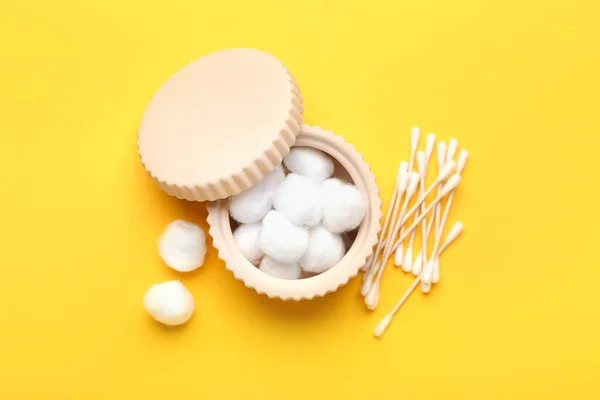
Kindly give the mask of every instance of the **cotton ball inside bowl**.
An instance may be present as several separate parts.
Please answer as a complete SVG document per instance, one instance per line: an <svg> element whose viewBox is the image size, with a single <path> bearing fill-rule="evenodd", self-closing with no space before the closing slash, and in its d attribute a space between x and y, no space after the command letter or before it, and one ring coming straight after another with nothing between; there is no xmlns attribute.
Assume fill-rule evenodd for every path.
<svg viewBox="0 0 600 400"><path fill-rule="evenodd" d="M276 191L273 202L274 208L296 225L307 226L317 225L321 220L322 214L321 189L313 180L295 173L290 173L284 180Z"/></svg>
<svg viewBox="0 0 600 400"><path fill-rule="evenodd" d="M264 190L261 186L255 185L249 189L229 198L229 203L230 215L238 222L246 224L254 223L259 221L272 209L273 191L271 190Z"/></svg>
<svg viewBox="0 0 600 400"><path fill-rule="evenodd" d="M344 242L341 235L330 232L324 225L320 224L313 227L309 230L309 243L306 251L300 260L300 264L304 271L314 273L321 273L327 271L341 260L345 253L345 249Z"/></svg>
<svg viewBox="0 0 600 400"><path fill-rule="evenodd" d="M254 264L258 263L264 255L263 251L260 249L258 241L262 223L260 222L250 224L242 224L234 231L233 236L238 248L244 257Z"/></svg>
<svg viewBox="0 0 600 400"><path fill-rule="evenodd" d="M285 178L285 174L282 166L278 165L258 183L255 185L266 191L272 191L276 190L281 183L282 183Z"/></svg>
<svg viewBox="0 0 600 400"><path fill-rule="evenodd" d="M193 223L181 220L177 220L170 223L160 237L158 247L160 256L169 267L180 272L188 272L194 270L203 265L207 249L206 246L206 236L204 232L200 227Z"/></svg>
<svg viewBox="0 0 600 400"><path fill-rule="evenodd" d="M281 279L294 280L299 278L303 269L300 266L297 262L291 263L285 263L274 259L266 255L262 260L260 264L259 269L269 275Z"/></svg>
<svg viewBox="0 0 600 400"><path fill-rule="evenodd" d="M304 253L308 245L308 233L306 229L295 225L282 214L276 210L272 210L267 214L263 220L259 236L259 247L265 254L279 261L286 263L296 263Z"/></svg>
<svg viewBox="0 0 600 400"><path fill-rule="evenodd" d="M147 291L143 300L143 306L154 319L166 325L180 325L188 321L191 317L194 311L194 300L191 294L180 281L174 280L153 285Z"/></svg>
<svg viewBox="0 0 600 400"><path fill-rule="evenodd" d="M340 233L352 230L359 226L366 212L366 203L361 193L354 185L348 184L336 178L332 178L324 181L321 185L323 208L323 223L331 232Z"/></svg>
<svg viewBox="0 0 600 400"><path fill-rule="evenodd" d="M284 163L288 170L290 171L311 179L317 183L319 183L332 176L334 169L334 165L331 159L326 154L319 150L307 147L292 147L289 154L284 159Z"/></svg>

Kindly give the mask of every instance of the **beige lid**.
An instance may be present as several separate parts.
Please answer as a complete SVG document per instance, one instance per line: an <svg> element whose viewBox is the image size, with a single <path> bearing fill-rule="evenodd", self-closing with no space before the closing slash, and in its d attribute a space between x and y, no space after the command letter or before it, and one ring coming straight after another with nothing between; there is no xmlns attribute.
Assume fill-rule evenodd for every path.
<svg viewBox="0 0 600 400"><path fill-rule="evenodd" d="M139 155L146 169L164 191L179 198L200 201L222 199L248 189L280 163L296 140L302 120L302 98L294 79L282 63L268 53L251 49L231 49L216 52L202 57L185 66L162 85L149 104L143 116L138 134Z"/></svg>

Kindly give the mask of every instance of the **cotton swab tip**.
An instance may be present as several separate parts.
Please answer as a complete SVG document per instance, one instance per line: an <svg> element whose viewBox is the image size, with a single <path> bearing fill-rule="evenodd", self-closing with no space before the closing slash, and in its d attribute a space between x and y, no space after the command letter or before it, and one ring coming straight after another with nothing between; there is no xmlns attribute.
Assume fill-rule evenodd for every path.
<svg viewBox="0 0 600 400"><path fill-rule="evenodd" d="M395 254L394 255L394 265L398 267L402 266L403 258L403 246L399 246L396 250Z"/></svg>
<svg viewBox="0 0 600 400"><path fill-rule="evenodd" d="M408 197L410 198L415 192L418 186L420 181L420 177L419 173L415 172L411 172L409 180L408 187L406 191Z"/></svg>
<svg viewBox="0 0 600 400"><path fill-rule="evenodd" d="M421 274L423 265L422 254L422 252L419 252L415 258L413 262L412 268L411 271L414 276L417 276Z"/></svg>
<svg viewBox="0 0 600 400"><path fill-rule="evenodd" d="M374 336L378 338L382 336L387 328L391 321L393 316L390 314L388 314L378 323L374 330Z"/></svg>
<svg viewBox="0 0 600 400"><path fill-rule="evenodd" d="M366 278L361 287L361 295L365 297L370 291L373 283L372 276L369 270L366 273Z"/></svg>
<svg viewBox="0 0 600 400"><path fill-rule="evenodd" d="M437 154L438 172L441 172L445 163L446 151L446 146L445 142L439 142L437 148Z"/></svg>
<svg viewBox="0 0 600 400"><path fill-rule="evenodd" d="M450 242L456 239L462 232L464 228L464 224L460 222L456 222L452 227L449 233L448 234L446 241Z"/></svg>
<svg viewBox="0 0 600 400"><path fill-rule="evenodd" d="M428 159L431 155L436 141L436 136L434 133L430 133L426 138L426 142L425 153Z"/></svg>
<svg viewBox="0 0 600 400"><path fill-rule="evenodd" d="M431 284L433 276L434 261L433 259L428 261L424 269L423 268L422 276L421 278L423 283L427 284Z"/></svg>
<svg viewBox="0 0 600 400"><path fill-rule="evenodd" d="M468 151L466 150L462 150L459 155L458 158L457 167L457 171L460 175L464 169L468 158Z"/></svg>
<svg viewBox="0 0 600 400"><path fill-rule="evenodd" d="M365 298L365 303L367 307L369 310L373 310L377 307L379 298L379 290L377 285L376 285L371 288L371 289Z"/></svg>
<svg viewBox="0 0 600 400"><path fill-rule="evenodd" d="M406 171L402 170L397 177L397 184L399 193L402 194L404 193L407 187L409 179L410 174Z"/></svg>
<svg viewBox="0 0 600 400"><path fill-rule="evenodd" d="M440 272L439 257L436 257L434 263L434 268L433 272L432 283L439 283L440 277Z"/></svg>
<svg viewBox="0 0 600 400"><path fill-rule="evenodd" d="M431 284L429 283L421 282L421 291L424 293L429 293L431 290Z"/></svg>
<svg viewBox="0 0 600 400"><path fill-rule="evenodd" d="M439 175L438 179L443 180L447 179L452 173L454 170L456 166L456 162L452 160L447 162L446 162L441 171Z"/></svg>
<svg viewBox="0 0 600 400"><path fill-rule="evenodd" d="M446 195L451 191L455 189L460 183L461 182L461 178L459 174L453 174L448 180L442 189L443 190L439 193L442 197Z"/></svg>
<svg viewBox="0 0 600 400"><path fill-rule="evenodd" d="M455 156L456 152L458 148L458 142L456 139L452 138L449 142L447 151L446 160L447 161L453 160Z"/></svg>
<svg viewBox="0 0 600 400"><path fill-rule="evenodd" d="M413 152L417 148L420 136L420 128L418 127L413 127L411 131L411 136L410 140L411 144L411 149L413 149Z"/></svg>
<svg viewBox="0 0 600 400"><path fill-rule="evenodd" d="M420 150L416 153L417 167L420 173L425 173L426 165L426 158L425 153L421 150Z"/></svg>
<svg viewBox="0 0 600 400"><path fill-rule="evenodd" d="M409 246L406 251L404 257L402 265L402 270L405 272L411 272L412 268L412 248Z"/></svg>

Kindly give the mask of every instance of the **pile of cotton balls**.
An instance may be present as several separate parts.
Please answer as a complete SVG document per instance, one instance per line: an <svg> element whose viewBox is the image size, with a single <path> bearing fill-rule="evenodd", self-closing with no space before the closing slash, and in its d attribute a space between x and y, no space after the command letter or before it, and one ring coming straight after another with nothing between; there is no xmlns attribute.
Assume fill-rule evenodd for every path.
<svg viewBox="0 0 600 400"><path fill-rule="evenodd" d="M303 273L316 274L325 272L342 259L346 250L342 234L355 229L360 225L366 210L366 204L360 191L353 185L332 177L334 170L333 161L324 152L306 147L293 147L283 163L288 172L281 165L277 167L260 182L251 188L229 199L230 216L241 224L234 232L233 236L241 253L262 271L274 277L282 279L299 279Z"/></svg>

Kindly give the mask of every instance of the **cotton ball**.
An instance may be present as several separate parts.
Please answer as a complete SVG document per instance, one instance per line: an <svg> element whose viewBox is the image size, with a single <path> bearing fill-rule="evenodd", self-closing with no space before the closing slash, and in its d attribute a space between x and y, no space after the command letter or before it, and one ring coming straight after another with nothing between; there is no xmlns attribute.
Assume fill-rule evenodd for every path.
<svg viewBox="0 0 600 400"><path fill-rule="evenodd" d="M281 165L278 165L258 183L255 185L266 191L272 191L276 190L283 181L285 177L285 174Z"/></svg>
<svg viewBox="0 0 600 400"><path fill-rule="evenodd" d="M320 187L310 179L292 172L285 179L276 192L273 202L274 208L281 213L296 225L310 226L318 224L321 220L322 216L322 207Z"/></svg>
<svg viewBox="0 0 600 400"><path fill-rule="evenodd" d="M180 272L188 272L194 270L203 265L207 249L206 246L206 236L204 232L200 227L193 223L181 220L176 220L169 224L160 237L158 247L160 256L169 267Z"/></svg>
<svg viewBox="0 0 600 400"><path fill-rule="evenodd" d="M266 255L262 260L260 264L259 269L267 274L276 278L292 280L297 279L301 276L302 269L297 262L293 263L284 263L276 260Z"/></svg>
<svg viewBox="0 0 600 400"><path fill-rule="evenodd" d="M265 255L259 247L258 242L261 226L261 222L251 224L243 224L238 227L233 234L233 236L238 248L244 257L254 264L258 262Z"/></svg>
<svg viewBox="0 0 600 400"><path fill-rule="evenodd" d="M153 285L147 291L144 297L143 302L144 307L151 316L156 320L167 325L180 325L189 320L194 311L194 300L191 294L180 281L174 280Z"/></svg>
<svg viewBox="0 0 600 400"><path fill-rule="evenodd" d="M342 238L339 234L331 233L324 225L320 224L309 229L309 242L307 250L300 260L300 264L305 271L315 273L321 273L326 271L332 267L342 259L345 254L345 246Z"/></svg>
<svg viewBox="0 0 600 400"><path fill-rule="evenodd" d="M238 222L247 224L259 221L272 209L273 191L269 190L265 190L260 186L255 185L249 189L229 198L230 215Z"/></svg>
<svg viewBox="0 0 600 400"><path fill-rule="evenodd" d="M286 263L292 263L297 262L304 253L308 245L308 233L306 229L295 225L278 211L272 210L263 219L259 237L259 247L265 254L279 261Z"/></svg>
<svg viewBox="0 0 600 400"><path fill-rule="evenodd" d="M334 165L331 159L324 153L316 149L305 147L293 147L288 155L284 159L284 164L290 171L309 178L318 183L320 183L331 176L334 170Z"/></svg>
<svg viewBox="0 0 600 400"><path fill-rule="evenodd" d="M335 178L324 181L321 185L323 206L323 223L331 232L338 233L353 230L359 226L366 212L366 204L360 191L354 186L343 182Z"/></svg>

